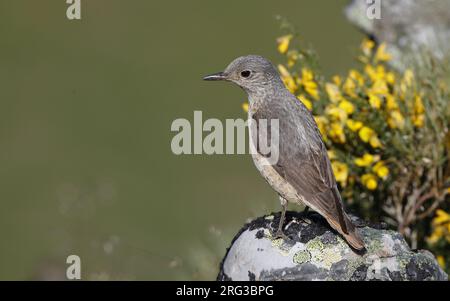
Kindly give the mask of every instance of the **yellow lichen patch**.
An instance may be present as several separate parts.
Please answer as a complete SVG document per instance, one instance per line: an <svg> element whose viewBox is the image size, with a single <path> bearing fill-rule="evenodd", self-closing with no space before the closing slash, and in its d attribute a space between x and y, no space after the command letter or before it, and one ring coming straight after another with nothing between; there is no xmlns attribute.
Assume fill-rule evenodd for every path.
<svg viewBox="0 0 450 301"><path fill-rule="evenodd" d="M338 249L336 248L325 248L322 253L322 262L323 266L327 269L330 269L333 264L338 262L343 259L342 258Z"/></svg>
<svg viewBox="0 0 450 301"><path fill-rule="evenodd" d="M281 238L276 238L278 239L273 239L271 240L272 244L272 246L278 250L280 254L284 256L288 256L290 251L291 247L284 243L284 240Z"/></svg>
<svg viewBox="0 0 450 301"><path fill-rule="evenodd" d="M311 254L306 250L301 250L303 251L299 251L294 255L293 260L293 262L297 264L301 264L307 262L311 260Z"/></svg>
<svg viewBox="0 0 450 301"><path fill-rule="evenodd" d="M308 242L306 245L306 250L310 253L311 257L311 261L313 261L316 263L321 263L323 259L323 253L324 245L320 239L321 238L316 237Z"/></svg>

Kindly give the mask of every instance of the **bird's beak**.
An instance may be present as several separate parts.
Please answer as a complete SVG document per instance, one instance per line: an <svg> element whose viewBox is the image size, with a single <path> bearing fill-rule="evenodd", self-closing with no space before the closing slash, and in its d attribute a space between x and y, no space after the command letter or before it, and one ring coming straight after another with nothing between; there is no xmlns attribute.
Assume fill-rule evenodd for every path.
<svg viewBox="0 0 450 301"><path fill-rule="evenodd" d="M213 74L203 77L203 80L207 81L211 81L226 80L227 78L226 74L223 72L220 72Z"/></svg>

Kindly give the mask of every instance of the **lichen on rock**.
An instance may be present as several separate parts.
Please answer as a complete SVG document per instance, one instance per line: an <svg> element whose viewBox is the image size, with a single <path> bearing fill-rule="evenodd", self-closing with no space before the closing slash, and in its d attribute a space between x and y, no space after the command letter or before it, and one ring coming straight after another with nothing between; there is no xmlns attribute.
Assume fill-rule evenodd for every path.
<svg viewBox="0 0 450 301"><path fill-rule="evenodd" d="M279 213L258 218L245 225L234 239L221 264L218 280L375 280L447 280L448 276L439 266L433 255L427 251L414 251L409 248L406 242L400 234L394 231L385 229L379 225L369 225L356 218L352 217L367 247L364 252L358 252L350 248L340 235L330 228L326 220L316 213L301 213L287 212L284 233L288 236L289 240L275 239L272 235L276 230L280 217Z"/></svg>

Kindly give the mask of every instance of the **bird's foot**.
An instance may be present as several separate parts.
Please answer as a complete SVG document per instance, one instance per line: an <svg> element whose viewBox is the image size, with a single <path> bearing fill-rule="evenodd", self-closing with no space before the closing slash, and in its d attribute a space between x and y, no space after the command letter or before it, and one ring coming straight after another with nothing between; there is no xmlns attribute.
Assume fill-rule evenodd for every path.
<svg viewBox="0 0 450 301"><path fill-rule="evenodd" d="M278 229L274 236L275 239L282 239L286 241L292 240L288 237L288 236L284 234L284 232L280 229Z"/></svg>
<svg viewBox="0 0 450 301"><path fill-rule="evenodd" d="M305 224L310 225L312 222L309 218L305 217L300 217L300 222Z"/></svg>
<svg viewBox="0 0 450 301"><path fill-rule="evenodd" d="M301 222L306 224L309 225L312 223L310 219L306 216L308 216L309 208L310 207L306 206L302 213L302 217L301 215L300 220Z"/></svg>

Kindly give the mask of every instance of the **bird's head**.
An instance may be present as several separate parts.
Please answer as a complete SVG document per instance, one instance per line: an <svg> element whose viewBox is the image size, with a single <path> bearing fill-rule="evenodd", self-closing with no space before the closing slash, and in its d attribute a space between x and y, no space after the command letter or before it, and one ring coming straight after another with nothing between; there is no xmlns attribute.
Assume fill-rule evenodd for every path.
<svg viewBox="0 0 450 301"><path fill-rule="evenodd" d="M221 80L233 82L245 90L249 95L263 91L278 86L284 87L277 71L270 61L260 56L254 55L249 55L240 57L232 61L224 71L206 76L202 79L209 81L214 81Z"/></svg>

